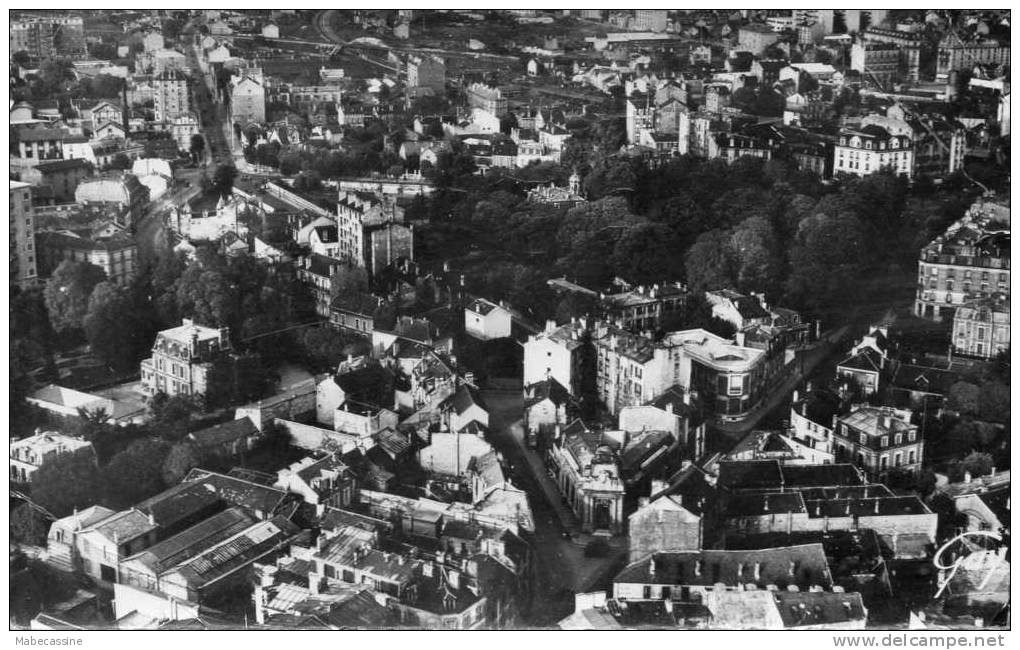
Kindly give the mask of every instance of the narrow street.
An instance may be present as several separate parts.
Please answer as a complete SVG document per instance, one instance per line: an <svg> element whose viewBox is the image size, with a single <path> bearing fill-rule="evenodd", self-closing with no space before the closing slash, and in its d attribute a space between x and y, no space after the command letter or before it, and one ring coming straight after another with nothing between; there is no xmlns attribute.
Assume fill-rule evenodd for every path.
<svg viewBox="0 0 1020 650"><path fill-rule="evenodd" d="M521 422L523 411L523 397L519 391L486 390L481 392L490 413L490 442L510 464L512 483L527 493L536 523L534 546L538 565L536 591L530 623L537 626L550 626L573 612L573 593L591 590L613 572L620 564L626 551L626 538L620 537L611 540L612 552L604 558L585 557L585 546L592 536L580 533L574 515L564 504L558 489L546 472L544 464L537 453L526 447Z"/></svg>
<svg viewBox="0 0 1020 650"><path fill-rule="evenodd" d="M757 427L759 423L778 407L785 403L792 393L803 380L810 375L814 369L832 355L838 344L850 331L849 326L843 326L835 330L823 334L823 339L812 349L797 352L797 358L789 365L793 366L786 377L769 394L751 415L737 422L725 422L715 421L710 423L711 428L726 440L719 440L712 451L724 451L734 446L748 433Z"/></svg>

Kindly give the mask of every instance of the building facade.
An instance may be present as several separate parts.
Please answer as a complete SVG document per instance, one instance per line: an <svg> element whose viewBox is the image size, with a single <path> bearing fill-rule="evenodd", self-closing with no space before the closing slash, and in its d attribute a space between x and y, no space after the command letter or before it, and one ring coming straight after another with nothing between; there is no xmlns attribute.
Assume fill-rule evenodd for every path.
<svg viewBox="0 0 1020 650"><path fill-rule="evenodd" d="M966 356L987 359L1008 351L1010 347L1010 311L1008 302L1000 294L998 297L968 302L954 311L951 344L951 353Z"/></svg>
<svg viewBox="0 0 1020 650"><path fill-rule="evenodd" d="M33 474L47 461L60 456L70 454L87 454L95 463L95 454L92 444L82 439L53 432L43 432L38 429L33 436L11 441L9 458L10 478L11 482L27 483L31 482Z"/></svg>
<svg viewBox="0 0 1020 650"><path fill-rule="evenodd" d="M168 395L204 396L209 388L209 375L213 362L230 351L230 345L227 328L214 328L198 325L185 318L182 325L159 333L154 344L152 357L141 361L141 377L143 389L150 394L164 393Z"/></svg>
<svg viewBox="0 0 1020 650"><path fill-rule="evenodd" d="M884 407L860 406L846 415L837 417L833 434L835 462L852 462L873 478L881 478L894 469L901 469L917 475L920 471L923 458L924 444L916 425L910 423L910 412Z"/></svg>
<svg viewBox="0 0 1020 650"><path fill-rule="evenodd" d="M606 530L614 534L621 532L623 524L623 502L625 487L619 472L617 452L613 445L599 440L600 435L587 431L580 421L575 421L572 425L560 431L549 451L549 462L561 492L580 521L583 531L588 532Z"/></svg>
<svg viewBox="0 0 1020 650"><path fill-rule="evenodd" d="M80 261L90 263L104 270L108 280L120 285L126 285L136 274L138 263L137 245L133 237L124 232L119 232L111 236L90 238L81 236L69 231L43 232L36 235L39 257L39 273L46 276L52 273L63 260Z"/></svg>
<svg viewBox="0 0 1020 650"><path fill-rule="evenodd" d="M188 115L190 110L189 91L189 80L185 74L176 70L168 70L153 78L152 83L154 90L154 108L156 121L166 124L173 123L175 119Z"/></svg>
<svg viewBox="0 0 1020 650"><path fill-rule="evenodd" d="M1010 291L1010 207L996 200L981 199L973 205L963 217L921 250L918 266L918 286L914 312L917 316L941 321L951 319L956 307L969 301L1001 294L1008 303Z"/></svg>
<svg viewBox="0 0 1020 650"><path fill-rule="evenodd" d="M30 286L37 281L37 269L35 243L35 230L31 188L29 184L10 180L9 199L9 276L12 283L21 286Z"/></svg>
<svg viewBox="0 0 1020 650"><path fill-rule="evenodd" d="M914 161L913 144L911 138L905 135L894 135L882 127L873 124L856 131L852 130L841 131L835 145L833 170L834 174L845 174L863 177L887 168L899 175L910 179L913 173Z"/></svg>

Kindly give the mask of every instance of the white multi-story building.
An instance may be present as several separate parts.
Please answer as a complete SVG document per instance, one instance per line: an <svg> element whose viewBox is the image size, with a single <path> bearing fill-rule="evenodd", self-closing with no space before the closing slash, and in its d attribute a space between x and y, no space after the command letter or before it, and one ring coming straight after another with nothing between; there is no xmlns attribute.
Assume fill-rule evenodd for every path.
<svg viewBox="0 0 1020 650"><path fill-rule="evenodd" d="M233 83L230 95L230 101L231 119L234 124L243 127L250 123L264 123L266 118L266 103L265 90L262 84L249 76L244 76L236 79Z"/></svg>
<svg viewBox="0 0 1020 650"><path fill-rule="evenodd" d="M182 325L159 333L153 347L153 356L141 362L141 379L144 390L150 394L163 393L170 395L198 396L206 394L208 387L208 375L215 359L229 351L230 347L227 328L214 328L198 325L185 318Z"/></svg>
<svg viewBox="0 0 1020 650"><path fill-rule="evenodd" d="M586 336L586 322L574 322L558 327L554 321L547 321L544 331L530 337L524 345L524 368L523 385L528 386L541 382L548 378L554 379L574 396L579 396L581 389L581 367L584 353L583 347Z"/></svg>
<svg viewBox="0 0 1020 650"><path fill-rule="evenodd" d="M29 437L11 441L9 458L10 476L10 481L25 483L31 482L33 475L46 461L63 455L80 453L90 455L94 463L95 456L93 447L91 443L82 439L53 432L43 432L37 429L35 434Z"/></svg>
<svg viewBox="0 0 1020 650"><path fill-rule="evenodd" d="M887 168L899 175L911 179L914 165L912 139L905 135L893 135L886 129L873 123L858 130L842 130L835 145L833 175L845 174L863 177Z"/></svg>

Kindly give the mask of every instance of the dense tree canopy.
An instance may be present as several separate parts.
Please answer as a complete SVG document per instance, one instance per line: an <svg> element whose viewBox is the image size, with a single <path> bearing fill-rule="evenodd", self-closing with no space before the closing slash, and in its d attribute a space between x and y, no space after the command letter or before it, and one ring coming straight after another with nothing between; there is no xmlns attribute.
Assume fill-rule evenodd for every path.
<svg viewBox="0 0 1020 650"><path fill-rule="evenodd" d="M83 509L100 502L103 495L103 481L94 459L91 455L80 453L59 455L45 461L32 477L31 486L32 497L35 502L57 517L68 516L75 508Z"/></svg>
<svg viewBox="0 0 1020 650"><path fill-rule="evenodd" d="M57 333L64 334L81 330L88 310L89 299L95 287L106 279L105 272L100 268L87 262L64 260L53 272L45 287L45 302L51 324Z"/></svg>

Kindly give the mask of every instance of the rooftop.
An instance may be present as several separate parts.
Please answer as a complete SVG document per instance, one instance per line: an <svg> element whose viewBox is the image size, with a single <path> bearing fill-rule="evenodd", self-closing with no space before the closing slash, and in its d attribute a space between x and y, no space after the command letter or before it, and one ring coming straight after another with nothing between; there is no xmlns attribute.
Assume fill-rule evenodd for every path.
<svg viewBox="0 0 1020 650"><path fill-rule="evenodd" d="M180 575L192 588L200 589L246 566L265 555L297 534L300 529L284 517L275 517L271 520L259 522L212 547L171 571Z"/></svg>
<svg viewBox="0 0 1020 650"><path fill-rule="evenodd" d="M231 508L210 517L182 532L152 546L131 558L127 558L125 562L136 561L143 564L155 573L159 574L190 559L205 550L239 533L255 523L255 519L236 508Z"/></svg>
<svg viewBox="0 0 1020 650"><path fill-rule="evenodd" d="M244 440L254 436L258 436L260 432L250 418L244 417L228 422L190 433L188 437L201 447L215 447L240 440Z"/></svg>
<svg viewBox="0 0 1020 650"><path fill-rule="evenodd" d="M615 583L709 586L719 583L732 587L745 584L754 584L762 588L772 584L781 589L791 584L806 589L812 586L831 587L832 581L822 544L814 543L804 545L754 550L703 550L699 552L656 552L649 558L632 563L616 576Z"/></svg>

